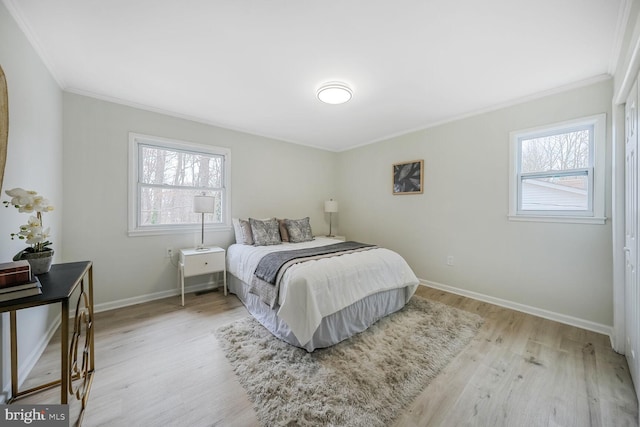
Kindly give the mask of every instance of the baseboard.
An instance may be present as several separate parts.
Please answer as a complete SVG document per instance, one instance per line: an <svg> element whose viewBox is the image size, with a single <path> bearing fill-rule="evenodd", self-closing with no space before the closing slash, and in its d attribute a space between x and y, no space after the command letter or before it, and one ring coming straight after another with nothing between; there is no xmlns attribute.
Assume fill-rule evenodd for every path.
<svg viewBox="0 0 640 427"><path fill-rule="evenodd" d="M539 317L576 327L606 335L612 340L613 338L613 327L574 317L506 300L482 294L427 280L419 279L422 285L470 298L476 300L492 304Z"/></svg>
<svg viewBox="0 0 640 427"><path fill-rule="evenodd" d="M180 295L181 293L179 289L174 289L143 295L109 302L95 305L94 310L96 313L148 302L156 300ZM215 287L219 287L223 286L220 282L210 283L206 282L185 287L185 295L191 293L208 289Z"/></svg>

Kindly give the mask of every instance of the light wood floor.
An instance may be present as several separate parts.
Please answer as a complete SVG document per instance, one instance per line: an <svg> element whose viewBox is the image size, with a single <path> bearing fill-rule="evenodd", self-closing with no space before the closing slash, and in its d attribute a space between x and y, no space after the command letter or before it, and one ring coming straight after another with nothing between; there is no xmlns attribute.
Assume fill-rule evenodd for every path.
<svg viewBox="0 0 640 427"><path fill-rule="evenodd" d="M638 406L624 357L611 351L609 337L421 286L417 293L424 297L479 314L486 319L481 331L474 339L412 403L394 426L638 426ZM83 426L259 426L251 404L217 343L213 332L218 327L248 314L236 297L214 292L198 296L188 294L184 309L176 297L96 314L96 373ZM59 376L59 340L54 338L25 383L25 388ZM23 399L21 403L59 403L59 391L51 390ZM79 405L76 401L71 407L72 418L78 415Z"/></svg>

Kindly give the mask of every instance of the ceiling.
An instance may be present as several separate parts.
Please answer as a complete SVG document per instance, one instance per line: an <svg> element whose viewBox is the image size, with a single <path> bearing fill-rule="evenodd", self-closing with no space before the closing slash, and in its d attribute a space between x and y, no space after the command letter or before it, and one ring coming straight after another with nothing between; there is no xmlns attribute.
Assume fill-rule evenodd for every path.
<svg viewBox="0 0 640 427"><path fill-rule="evenodd" d="M630 0L334 0L312 1L276 0L3 0L63 90L183 117L231 129L335 151L341 151L483 111L613 73ZM353 89L353 100L343 105L326 105L316 99L316 89L323 83L336 80L345 82Z"/></svg>

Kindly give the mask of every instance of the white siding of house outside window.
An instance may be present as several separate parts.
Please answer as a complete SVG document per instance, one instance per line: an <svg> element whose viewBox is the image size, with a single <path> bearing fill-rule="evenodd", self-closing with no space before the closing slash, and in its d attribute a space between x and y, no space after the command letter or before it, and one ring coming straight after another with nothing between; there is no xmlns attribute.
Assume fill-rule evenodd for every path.
<svg viewBox="0 0 640 427"><path fill-rule="evenodd" d="M201 215L193 212L193 197L201 193L215 197L216 213L205 215L206 230L228 230L230 226L230 151L226 148L197 144L158 137L131 133L129 137L129 236L180 233L199 228L201 223ZM162 163L153 163L158 160Z"/></svg>
<svg viewBox="0 0 640 427"><path fill-rule="evenodd" d="M510 141L509 219L523 221L568 222L603 224L606 220L604 211L606 134L606 114L598 115L536 128L511 132ZM532 168L523 164L525 142L530 147L541 144L544 139L557 135L574 135L582 137L580 145L583 149L588 149L588 155L582 156L582 161L576 161L567 170L560 167Z"/></svg>

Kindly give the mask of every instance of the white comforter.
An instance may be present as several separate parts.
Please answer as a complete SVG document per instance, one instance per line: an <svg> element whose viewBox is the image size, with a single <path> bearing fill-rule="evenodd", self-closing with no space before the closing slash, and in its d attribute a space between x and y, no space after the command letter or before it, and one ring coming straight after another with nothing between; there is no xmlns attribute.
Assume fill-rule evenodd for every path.
<svg viewBox="0 0 640 427"><path fill-rule="evenodd" d="M406 302L411 298L418 285L419 281L404 259L398 254L388 249L377 248L369 250L295 264L289 268L283 276L280 286L278 316L289 325L292 331L301 344L306 344L311 338L324 317L334 313L365 297L381 291L407 287ZM227 252L227 271L249 284L261 257L270 252L335 244L337 240L319 237L310 242L265 246L231 245Z"/></svg>

